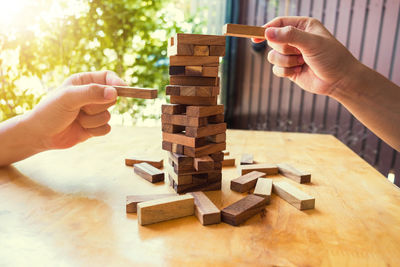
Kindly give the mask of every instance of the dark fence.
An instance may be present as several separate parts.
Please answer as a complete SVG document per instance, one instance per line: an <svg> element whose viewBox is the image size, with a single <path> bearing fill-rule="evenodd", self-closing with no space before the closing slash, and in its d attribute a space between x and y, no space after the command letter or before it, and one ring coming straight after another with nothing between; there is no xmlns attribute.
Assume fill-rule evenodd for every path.
<svg viewBox="0 0 400 267"><path fill-rule="evenodd" d="M318 133L328 133L334 135L386 176L391 172L396 175L395 183L400 186L400 155L365 127L339 103L325 96L314 95L306 92L288 80L273 75L271 66L266 59L268 48L254 47L250 40L242 38L229 38L227 43L228 51L224 65L224 90L223 101L226 106L226 119L229 128ZM286 15L307 16L317 18L363 63L384 75L396 83L400 85L400 0L392 0L264 0L234 1L227 2L227 22L251 25L262 25L275 17Z"/></svg>

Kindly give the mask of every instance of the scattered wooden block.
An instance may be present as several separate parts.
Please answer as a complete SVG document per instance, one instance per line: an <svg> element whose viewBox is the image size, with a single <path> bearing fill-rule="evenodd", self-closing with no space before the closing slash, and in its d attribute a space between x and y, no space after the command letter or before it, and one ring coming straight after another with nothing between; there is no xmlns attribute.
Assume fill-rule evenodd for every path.
<svg viewBox="0 0 400 267"><path fill-rule="evenodd" d="M215 96L211 97L207 97L187 96L171 96L170 98L170 102L174 104L194 105L199 106L205 106L216 105L217 103L217 97Z"/></svg>
<svg viewBox="0 0 400 267"><path fill-rule="evenodd" d="M255 195L266 198L268 204L270 203L270 199L272 191L272 186L273 184L272 179L264 178L258 178L257 181L256 186L253 193Z"/></svg>
<svg viewBox="0 0 400 267"><path fill-rule="evenodd" d="M182 114L186 112L186 107L185 105L175 104L163 104L162 107L162 114L168 114L173 115L178 114Z"/></svg>
<svg viewBox="0 0 400 267"><path fill-rule="evenodd" d="M224 112L224 105L217 105L213 106L187 106L186 110L186 114L187 116L200 117L204 117L216 115L225 113Z"/></svg>
<svg viewBox="0 0 400 267"><path fill-rule="evenodd" d="M212 56L225 56L225 46L210 46L209 51L209 55Z"/></svg>
<svg viewBox="0 0 400 267"><path fill-rule="evenodd" d="M175 125L171 124L167 124L163 123L162 126L162 130L163 132L172 133L180 133L184 131L185 130L185 126Z"/></svg>
<svg viewBox="0 0 400 267"><path fill-rule="evenodd" d="M139 163L134 165L134 172L143 178L152 183L154 183L164 181L164 172L163 172L149 164L144 162L145 163Z"/></svg>
<svg viewBox="0 0 400 267"><path fill-rule="evenodd" d="M170 85L194 86L218 86L219 84L219 77L212 77L192 76L185 76L174 75L170 76Z"/></svg>
<svg viewBox="0 0 400 267"><path fill-rule="evenodd" d="M222 166L226 167L229 166L235 166L235 158L231 158L227 157L225 158L224 158L222 162Z"/></svg>
<svg viewBox="0 0 400 267"><path fill-rule="evenodd" d="M164 198L172 196L174 196L177 194L171 193L167 194L162 194L142 195L130 195L126 197L126 213L136 213L137 211L137 204L143 202L158 199Z"/></svg>
<svg viewBox="0 0 400 267"><path fill-rule="evenodd" d="M218 96L220 91L220 88L216 86L191 86L173 85L169 85L167 86L166 87L166 94L168 95L181 96L196 96L207 97Z"/></svg>
<svg viewBox="0 0 400 267"><path fill-rule="evenodd" d="M161 157L151 157L137 156L135 157L130 157L125 159L125 164L128 166L132 166L135 164L145 162L151 165L156 168L162 168L163 166L163 158Z"/></svg>
<svg viewBox="0 0 400 267"><path fill-rule="evenodd" d="M208 118L202 117L192 117L180 114L174 115L166 114L162 114L161 116L161 120L163 124L171 124L184 126L197 127L206 126L208 123Z"/></svg>
<svg viewBox="0 0 400 267"><path fill-rule="evenodd" d="M271 175L278 174L278 168L276 165L272 164L268 164L262 163L264 164L257 164L245 165L241 165L239 168L239 174L242 175L246 174L253 171L257 171L265 173L264 177L267 175Z"/></svg>
<svg viewBox="0 0 400 267"><path fill-rule="evenodd" d="M125 97L139 98L146 99L152 99L157 98L157 89L140 88L124 86L113 86L116 90L118 96Z"/></svg>
<svg viewBox="0 0 400 267"><path fill-rule="evenodd" d="M300 210L313 209L315 205L315 198L305 193L296 187L284 181L274 181L273 184L273 192L293 206Z"/></svg>
<svg viewBox="0 0 400 267"><path fill-rule="evenodd" d="M225 38L224 36L216 35L191 34L178 33L173 38L173 44L183 44L204 45L218 45L225 46L226 42Z"/></svg>
<svg viewBox="0 0 400 267"><path fill-rule="evenodd" d="M262 211L266 204L266 199L258 196L252 195L247 195L247 196L225 208L221 212L221 217L222 221L231 225L236 226L241 224L256 214Z"/></svg>
<svg viewBox="0 0 400 267"><path fill-rule="evenodd" d="M217 143L215 144L210 144L200 147L196 148L188 147L185 146L184 149L184 153L182 153L191 157L199 157L215 153L226 149L226 143Z"/></svg>
<svg viewBox="0 0 400 267"><path fill-rule="evenodd" d="M190 216L194 214L194 200L193 196L189 195L182 195L180 196L175 196L143 202L142 202L137 205L138 222L142 225L146 225L169 220L183 217Z"/></svg>
<svg viewBox="0 0 400 267"><path fill-rule="evenodd" d="M218 66L219 64L219 57L215 56L170 56L170 66Z"/></svg>
<svg viewBox="0 0 400 267"><path fill-rule="evenodd" d="M241 156L240 165L244 165L253 164L254 162L253 163L253 158L254 158L252 154L242 154Z"/></svg>
<svg viewBox="0 0 400 267"><path fill-rule="evenodd" d="M277 165L279 172L280 173L286 177L291 179L299 183L307 183L311 182L311 175L310 173L306 173L298 170L292 166L288 164L284 163L279 163L281 164L277 164Z"/></svg>
<svg viewBox="0 0 400 267"><path fill-rule="evenodd" d="M210 124L206 126L202 127L194 127L188 126L185 128L186 134L187 136L194 137L202 137L214 135L227 132L226 131L226 123L221 123L217 124Z"/></svg>
<svg viewBox="0 0 400 267"><path fill-rule="evenodd" d="M223 27L223 35L238 37L252 38L265 39L265 28L263 27L251 26L247 25L233 24L225 24Z"/></svg>
<svg viewBox="0 0 400 267"><path fill-rule="evenodd" d="M220 211L215 205L203 192L199 191L198 192L194 192L190 193L194 198L195 210L195 215L202 224L202 225L206 225L217 224L221 222L221 215Z"/></svg>
<svg viewBox="0 0 400 267"><path fill-rule="evenodd" d="M253 171L249 173L248 173L237 178L232 180L230 186L231 190L242 193L246 192L255 187L256 183L257 183L257 179L265 175L265 173L257 171Z"/></svg>
<svg viewBox="0 0 400 267"><path fill-rule="evenodd" d="M207 45L195 45L194 47L194 51L193 55L196 56L209 56L209 46Z"/></svg>
<svg viewBox="0 0 400 267"><path fill-rule="evenodd" d="M202 157L194 158L194 167L197 171L208 170L212 170L214 167L214 163L213 159L209 156L204 156Z"/></svg>

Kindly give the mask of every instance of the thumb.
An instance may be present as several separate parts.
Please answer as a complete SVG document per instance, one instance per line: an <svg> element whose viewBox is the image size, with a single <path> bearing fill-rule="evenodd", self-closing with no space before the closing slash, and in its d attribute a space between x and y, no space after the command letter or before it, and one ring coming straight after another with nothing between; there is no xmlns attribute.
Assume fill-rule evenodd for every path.
<svg viewBox="0 0 400 267"><path fill-rule="evenodd" d="M72 86L64 90L61 98L62 104L69 110L78 109L85 105L92 104L102 104L109 103L115 101L117 97L117 93L116 89L110 86L103 85L97 84L86 84L88 85Z"/></svg>
<svg viewBox="0 0 400 267"><path fill-rule="evenodd" d="M303 52L314 48L320 45L320 41L319 36L299 29L295 27L291 26L287 26L283 27L271 27L266 29L265 36L268 41L277 43L286 44L293 46Z"/></svg>

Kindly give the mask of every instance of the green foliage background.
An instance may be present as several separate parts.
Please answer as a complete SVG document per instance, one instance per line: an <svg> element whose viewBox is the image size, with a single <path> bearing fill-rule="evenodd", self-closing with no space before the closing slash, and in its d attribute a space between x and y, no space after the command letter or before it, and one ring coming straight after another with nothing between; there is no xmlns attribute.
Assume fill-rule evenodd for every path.
<svg viewBox="0 0 400 267"><path fill-rule="evenodd" d="M160 89L159 97L165 97L164 87L168 82L168 62L166 53L167 39L163 40L157 36L164 35L171 36L176 32L182 32L182 28L170 16L167 6L171 1L167 0L158 1L148 0L93 0L79 1L85 5L85 10L78 13L68 14L51 21L46 20L45 16L41 17L39 12L52 12L46 9L56 0L41 0L33 2L25 8L30 10L29 14L24 13L24 21L31 21L28 26L18 25L17 30L6 33L0 33L0 55L10 51L17 53L19 61L14 65L9 65L0 57L0 121L6 119L33 108L43 95L34 95L31 88L19 88L17 81L23 77L37 77L44 88L56 88L67 77L73 73L106 69L113 70L131 85L136 86ZM133 118L138 119L143 116L140 111L145 104L144 100L121 98L116 106L117 112L122 113L128 112ZM195 23L192 16L185 21L191 25L191 33L200 33L202 23ZM78 1L60 1L65 8ZM172 1L181 4L185 1Z"/></svg>

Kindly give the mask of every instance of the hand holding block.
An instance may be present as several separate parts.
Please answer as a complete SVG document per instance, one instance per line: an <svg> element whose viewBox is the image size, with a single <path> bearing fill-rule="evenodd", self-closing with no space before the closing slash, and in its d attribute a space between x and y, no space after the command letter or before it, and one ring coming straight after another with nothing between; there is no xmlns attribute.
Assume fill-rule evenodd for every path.
<svg viewBox="0 0 400 267"><path fill-rule="evenodd" d="M146 225L169 220L184 217L189 216L194 214L194 200L193 196L189 195L182 195L180 196L176 196L154 200L139 203L137 206L138 222L142 225Z"/></svg>
<svg viewBox="0 0 400 267"><path fill-rule="evenodd" d="M273 192L293 206L300 210L311 209L313 209L315 204L315 198L310 196L302 191L296 187L284 181L276 181L278 182L273 182Z"/></svg>
<svg viewBox="0 0 400 267"><path fill-rule="evenodd" d="M136 213L137 211L137 204L143 202L158 199L174 196L177 194L170 193L168 194L164 194L144 195L131 195L126 197L126 213Z"/></svg>
<svg viewBox="0 0 400 267"><path fill-rule="evenodd" d="M234 226L237 226L244 222L251 217L263 210L266 203L266 199L258 196L253 195L249 195L223 209L221 212L222 221Z"/></svg>
<svg viewBox="0 0 400 267"><path fill-rule="evenodd" d="M200 192L193 192L188 194L190 194L194 197L195 209L195 215L203 225L218 224L221 220L221 216L220 211L214 204L203 192L199 191Z"/></svg>
<svg viewBox="0 0 400 267"><path fill-rule="evenodd" d="M235 24L225 24L223 27L223 35L238 37L252 38L265 39L265 28L263 27L245 25Z"/></svg>
<svg viewBox="0 0 400 267"><path fill-rule="evenodd" d="M230 185L231 190L242 193L246 192L255 187L256 183L257 183L257 179L265 175L265 173L257 171L253 171L251 172L246 174L235 179L231 180L231 187Z"/></svg>
<svg viewBox="0 0 400 267"><path fill-rule="evenodd" d="M264 178L267 174L269 175L278 174L278 168L276 165L272 164L268 164L262 163L264 164L259 164L243 165L239 167L239 174L242 175L246 174L253 171L257 171L265 173Z"/></svg>
<svg viewBox="0 0 400 267"><path fill-rule="evenodd" d="M132 166L135 164L145 162L151 165L156 168L162 168L163 166L163 158L161 157L149 157L137 156L135 157L130 157L125 159L125 164L128 166Z"/></svg>
<svg viewBox="0 0 400 267"><path fill-rule="evenodd" d="M277 164L279 172L280 173L286 177L291 179L299 183L309 183L311 180L311 175L310 173L306 173L298 170L292 166L288 164L284 163L280 163L282 164Z"/></svg>
<svg viewBox="0 0 400 267"><path fill-rule="evenodd" d="M116 90L118 96L125 97L139 98L146 99L153 99L157 98L157 89L138 88L125 86L113 86Z"/></svg>
<svg viewBox="0 0 400 267"><path fill-rule="evenodd" d="M263 197L267 199L267 204L269 204L272 190L272 186L273 184L272 179L264 178L258 178L253 194L258 196Z"/></svg>
<svg viewBox="0 0 400 267"><path fill-rule="evenodd" d="M139 163L134 165L134 172L143 178L152 183L154 183L164 181L164 172L163 172L158 169L147 163Z"/></svg>

